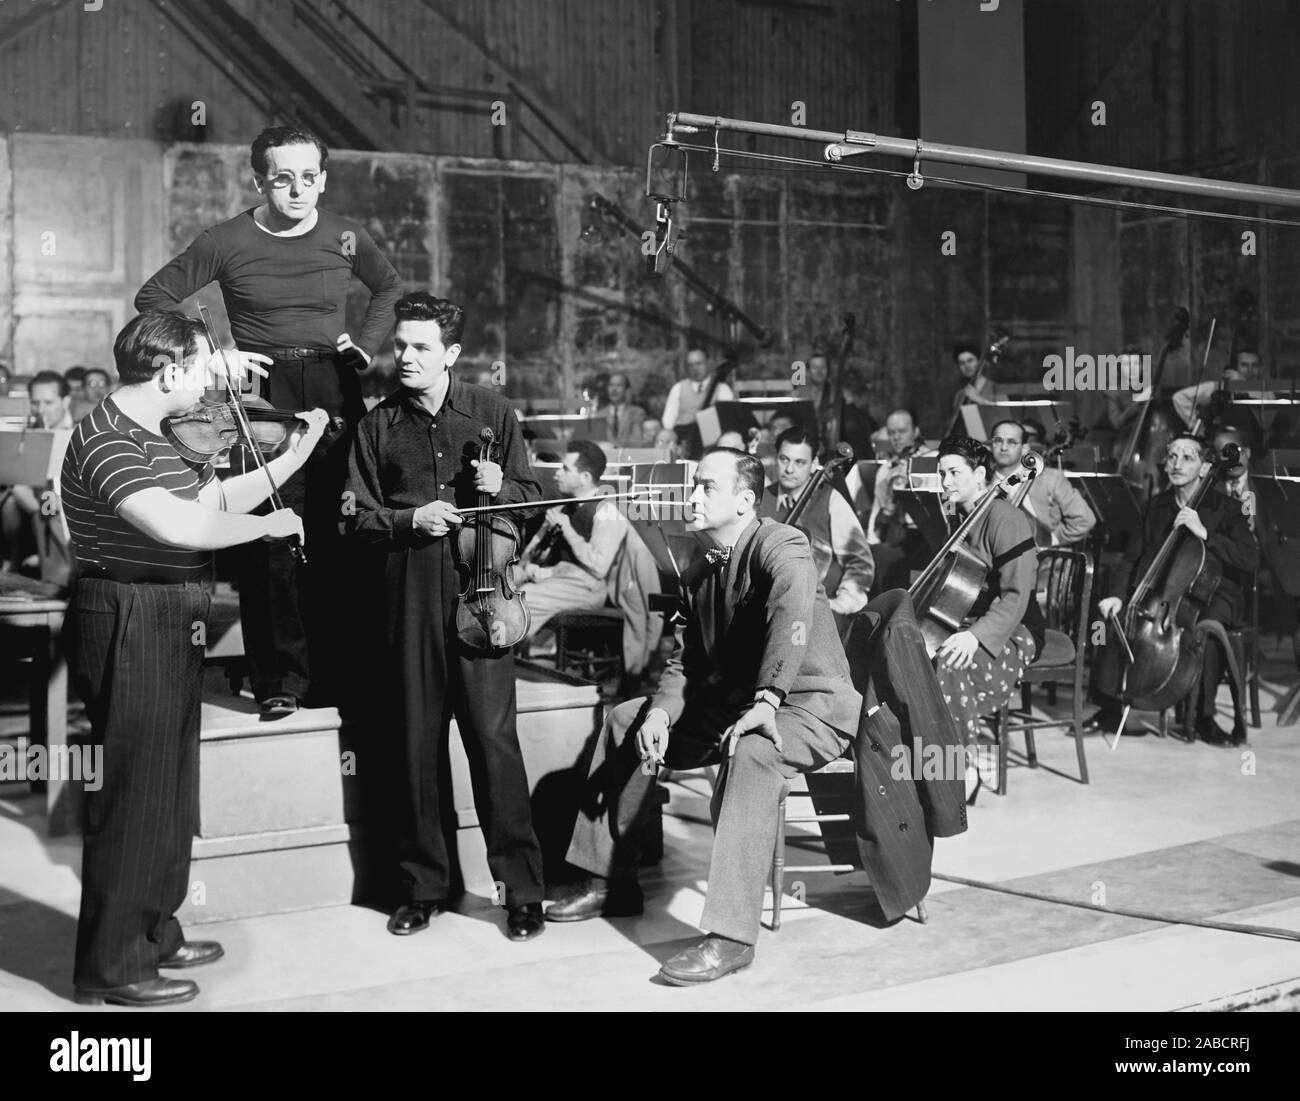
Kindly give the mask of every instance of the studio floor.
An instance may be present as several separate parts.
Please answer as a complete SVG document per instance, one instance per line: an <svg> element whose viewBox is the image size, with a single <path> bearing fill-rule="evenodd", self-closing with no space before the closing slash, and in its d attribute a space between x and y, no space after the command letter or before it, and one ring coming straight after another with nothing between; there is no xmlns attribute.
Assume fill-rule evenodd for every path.
<svg viewBox="0 0 1300 1101"><path fill-rule="evenodd" d="M1076 783L1073 741L1054 729L1039 732L1037 770L1014 753L1008 796L982 792L965 836L938 842L926 925L912 917L882 928L864 875L788 875L786 900L780 932L764 931L753 967L706 987L679 990L655 977L660 963L696 937L708 867L707 778L687 774L670 785L663 864L643 876L648 904L643 918L551 926L535 941L518 945L505 939L503 911L494 907L478 831L463 830L462 854L472 894L459 912L437 918L428 931L402 939L385 932L385 914L353 905L192 926L191 936L221 940L227 958L190 975L202 986L199 999L172 1012L235 1010L1068 1010L1291 1009L1300 995L1300 941L1101 913L1075 903L1300 931L1300 725L1278 727L1271 708L1293 667L1290 648L1268 640L1262 690L1263 722L1245 749L1227 750L1155 736L1086 739L1092 784ZM17 784L0 788L0 1010L71 1009L71 964L78 899L79 840L46 837L42 802ZM815 863L821 858L792 827L788 863ZM1220 697L1221 721L1228 725L1226 688ZM947 876L1000 888L950 882Z"/></svg>

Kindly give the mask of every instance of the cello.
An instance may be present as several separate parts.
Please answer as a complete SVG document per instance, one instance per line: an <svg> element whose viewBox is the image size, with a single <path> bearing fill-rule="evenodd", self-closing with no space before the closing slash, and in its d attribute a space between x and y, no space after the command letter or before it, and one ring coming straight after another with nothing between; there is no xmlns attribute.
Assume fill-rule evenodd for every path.
<svg viewBox="0 0 1300 1101"><path fill-rule="evenodd" d="M1168 331L1152 378L1148 400L1144 402L1133 427L1118 457L1118 473L1137 491L1144 503L1154 495L1161 471L1165 449L1170 439L1183 429L1170 402L1158 399L1159 389L1168 356L1181 347L1186 338L1190 322L1190 312L1184 307L1177 307L1172 326Z"/></svg>
<svg viewBox="0 0 1300 1101"><path fill-rule="evenodd" d="M846 443L838 443L835 455L815 471L791 508L789 515L781 522L798 528L800 519L822 486L829 484L829 479L843 467L851 465L854 459L853 447ZM829 564L834 560L833 548L819 540L814 543L811 531L799 528L809 539L811 549L820 575L824 572L820 567L823 561ZM838 578L826 577L826 591L832 595L838 586Z"/></svg>
<svg viewBox="0 0 1300 1101"><path fill-rule="evenodd" d="M1183 527L1175 527L1164 541L1128 602L1123 625L1117 624L1122 651L1127 660L1117 694L1127 707L1160 711L1189 696L1201 667L1205 639L1194 630L1218 589L1223 571L1222 562L1208 554L1205 543ZM1222 470L1238 464L1241 450L1234 444L1227 444L1211 463L1211 467L1187 505L1196 510Z"/></svg>
<svg viewBox="0 0 1300 1101"><path fill-rule="evenodd" d="M929 657L933 659L939 648L950 635L957 631L977 600L988 575L989 565L965 544L966 537L996 500L1006 498L1008 490L1033 480L1041 468L1042 458L1032 451L1026 451L1020 459L1026 473L1018 473L988 488L934 557L908 589Z"/></svg>
<svg viewBox="0 0 1300 1101"><path fill-rule="evenodd" d="M519 561L521 534L515 522L500 509L492 509L489 493L478 492L478 505L472 521L462 525L456 533L456 565L464 586L457 596L456 629L462 644L475 651L497 653L509 649L526 637L530 624L530 616L525 597L512 586L512 566ZM493 430L485 426L480 433L479 463L494 461L497 445ZM537 507L534 502L521 507Z"/></svg>

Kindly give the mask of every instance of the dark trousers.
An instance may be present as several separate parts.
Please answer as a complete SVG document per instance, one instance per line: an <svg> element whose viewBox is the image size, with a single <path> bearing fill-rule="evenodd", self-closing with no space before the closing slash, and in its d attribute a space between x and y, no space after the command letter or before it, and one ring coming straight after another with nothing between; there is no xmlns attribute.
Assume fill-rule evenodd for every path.
<svg viewBox="0 0 1300 1101"><path fill-rule="evenodd" d="M287 692L317 705L343 703L338 692L346 671L342 646L355 633L348 602L339 598L350 582L349 553L340 531L351 431L365 410L352 358L323 350L317 356L291 357L276 349L248 348L276 359L265 382L267 399L278 409L297 412L321 407L347 427L331 429L317 445L307 463L279 489L283 503L304 518L307 565L295 560L286 542L255 541L237 551L242 631L253 693L260 700ZM269 511L269 503L257 511Z"/></svg>
<svg viewBox="0 0 1300 1101"><path fill-rule="evenodd" d="M819 768L844 754L851 739L798 707L782 706L777 713L777 727L783 742L782 753L760 733L741 737L734 755L723 760L717 749L722 732L744 712L720 700L693 699L671 729L664 767L682 771L720 763L722 767L710 807L715 833L702 929L749 944L756 943L761 922L763 892L771 870L777 834L777 808L784 785L794 775ZM634 699L618 705L608 715L594 755L567 857L569 862L597 876L630 878L641 860L642 839L656 779L643 773L635 739L645 699Z"/></svg>
<svg viewBox="0 0 1300 1101"><path fill-rule="evenodd" d="M207 620L211 598L203 585L126 584L92 578L78 580L69 609L69 655L78 691L85 702L95 744L103 745L102 787L86 791L81 900L74 973L77 987L105 988L158 976L158 960L183 946L184 936L175 915L187 896L191 849L198 818L199 736L204 650L194 626Z"/></svg>
<svg viewBox="0 0 1300 1101"><path fill-rule="evenodd" d="M1113 637L1114 625L1108 625L1108 640L1106 645L1098 651L1095 661L1091 694L1097 703L1117 709L1122 705L1117 696L1124 667L1119 644ZM1215 715L1218 688L1227 667L1226 655L1214 636L1206 635L1203 650L1200 696L1191 702L1194 718L1211 717ZM1238 626L1241 616L1238 602L1227 600L1216 594L1202 618L1216 620L1229 629ZM1239 721L1242 715L1239 694L1234 683L1231 687L1235 715Z"/></svg>
<svg viewBox="0 0 1300 1101"><path fill-rule="evenodd" d="M395 729L401 734L400 806L396 824L399 864L404 895L415 902L445 899L454 889L453 862L454 828L445 803L450 794L448 751L449 724L455 717L469 763L475 806L486 842L492 878L504 886L505 903L510 906L543 900L542 854L533 831L529 788L517 734L514 656L508 651L498 656L475 655L462 648L455 630L457 576L446 537L423 547L397 550L387 556L385 602L388 618L387 663Z"/></svg>

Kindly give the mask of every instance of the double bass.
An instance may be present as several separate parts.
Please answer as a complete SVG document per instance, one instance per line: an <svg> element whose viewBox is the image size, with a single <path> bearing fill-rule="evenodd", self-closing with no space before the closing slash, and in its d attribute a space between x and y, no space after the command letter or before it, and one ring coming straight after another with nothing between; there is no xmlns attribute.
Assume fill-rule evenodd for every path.
<svg viewBox="0 0 1300 1101"><path fill-rule="evenodd" d="M962 406L969 403L966 394L967 390L976 388L988 367L996 363L1011 340L1011 334L1004 328L998 328L996 337L988 346L982 355L972 376L958 392L953 401L953 420L948 434L959 433L964 434L966 430L963 424L960 411Z"/></svg>
<svg viewBox="0 0 1300 1101"><path fill-rule="evenodd" d="M1157 397L1168 356L1183 346L1190 324L1190 313L1185 307L1179 307L1175 312L1172 325L1168 331L1152 378L1148 400L1144 402L1133 426L1117 456L1118 474L1132 486L1144 503L1155 494L1163 468L1162 464L1168 442L1184 428L1170 401Z"/></svg>
<svg viewBox="0 0 1300 1101"><path fill-rule="evenodd" d="M844 467L853 464L854 454L852 447L846 443L839 443L836 447L836 454L813 473L783 523L797 527L802 516L816 496L820 488L829 483L829 479ZM831 563L834 558L833 549L818 539L815 543L811 532L801 528L809 539L810 545L819 574L823 573L820 567L823 562ZM832 595L838 586L838 577L833 578L828 575L826 579L826 592Z"/></svg>
<svg viewBox="0 0 1300 1101"><path fill-rule="evenodd" d="M1175 527L1164 541L1128 602L1120 634L1121 650L1129 660L1121 676L1118 697L1128 706L1146 710L1162 710L1189 696L1201 668L1204 642L1195 629L1218 589L1222 576L1222 563L1208 554L1205 543L1183 527ZM1197 509L1221 471L1239 463L1240 451L1236 444L1227 444L1212 463L1187 506Z"/></svg>

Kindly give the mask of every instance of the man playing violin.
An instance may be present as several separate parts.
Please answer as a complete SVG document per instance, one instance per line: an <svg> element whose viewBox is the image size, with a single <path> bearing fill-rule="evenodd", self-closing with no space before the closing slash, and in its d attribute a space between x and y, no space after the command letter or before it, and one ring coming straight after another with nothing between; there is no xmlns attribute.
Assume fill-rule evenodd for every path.
<svg viewBox="0 0 1300 1101"><path fill-rule="evenodd" d="M175 915L186 898L198 788L200 710L204 656L201 629L209 614L213 551L266 537L302 537L302 520L289 509L249 516L271 493L267 478L261 470L218 482L211 465L184 460L162 434L165 418L191 409L218 372L237 384L245 370L264 374L259 356L214 357L201 323L176 313L146 312L131 320L115 339L114 356L122 386L79 422L72 435L61 474L63 503L79 570L70 604L67 635L73 672L97 742L104 746L104 774L97 790L88 786L75 971L77 1001L139 1006L189 1001L199 992L195 983L159 977L159 969L186 968L213 961L224 953L216 942L187 942ZM325 411L305 412L285 454L268 465L276 484L299 470L327 426Z"/></svg>
<svg viewBox="0 0 1300 1101"><path fill-rule="evenodd" d="M1028 665L1032 663L1044 644L1045 623L1035 598L1037 553L1032 526L1025 514L1005 500L996 499L968 533L964 544L986 564L987 570L982 588L960 629L947 637L935 654L935 668L941 688L971 755L967 771L968 802L973 803L984 780L974 755L980 743L982 718L996 711L1010 697ZM986 444L961 436L951 436L940 442L938 466L941 489L946 503L958 520L970 513L992 483L995 465Z"/></svg>
<svg viewBox="0 0 1300 1101"><path fill-rule="evenodd" d="M278 409L294 411L321 406L334 418L334 428L355 424L365 411L357 372L365 369L390 332L392 307L402 291L399 276L360 223L317 207L327 183L328 150L316 136L287 126L263 130L250 146L254 185L263 203L205 231L143 285L135 300L136 309L172 308L214 280L219 283L236 345L272 360L264 396ZM336 703L343 662L341 640L348 638L347 603L336 597L347 586L348 568L340 561L339 502L346 474L348 434L340 431L318 448L307 468L284 488L283 501L304 517L314 548L305 567L282 545L253 544L240 553L241 622L253 689L267 719L288 715L309 695L315 704ZM357 341L345 331L348 292L354 277L371 293Z"/></svg>
<svg viewBox="0 0 1300 1101"><path fill-rule="evenodd" d="M874 560L863 529L847 500L827 480L814 491L814 497L800 514L796 526L808 536L820 582L825 586L831 610L837 617L852 616L866 605L874 574ZM757 514L786 523L816 470L816 436L801 427L792 427L781 433L776 442L778 482L766 486Z"/></svg>
<svg viewBox="0 0 1300 1101"><path fill-rule="evenodd" d="M351 456L345 507L354 536L380 556L384 699L391 702L390 726L401 736L401 790L393 792L403 902L388 921L388 931L401 936L421 931L449 907L455 889L450 852L456 837L444 834L439 777L447 768L446 748L450 722L455 716L470 765L478 817L483 826L492 876L504 886L510 939L527 940L543 931L541 854L532 826L529 789L516 728L515 666L510 650L477 653L463 644L457 633L458 578L452 546L465 509L483 493L503 504L541 500L514 410L500 393L461 381L450 370L460 354L465 311L454 303L418 291L397 301L394 346L400 389L369 412L359 424ZM480 461L481 433L486 426L501 443L500 461Z"/></svg>
<svg viewBox="0 0 1300 1101"><path fill-rule="evenodd" d="M1245 592L1260 561L1259 546L1242 502L1211 488L1194 510L1189 504L1211 471L1213 454L1200 437L1184 433L1168 442L1164 467L1170 486L1149 501L1141 526L1135 530L1111 582L1111 594L1100 601L1097 608L1104 620L1118 617L1170 534L1182 528L1204 544L1206 555L1217 559L1224 569L1219 586L1201 618L1217 620L1228 630L1241 624L1245 614ZM1200 738L1215 745L1242 745L1246 737L1235 685L1233 689L1236 718L1232 735L1225 734L1215 721L1217 689L1227 660L1212 635L1205 641L1201 696L1189 704L1195 708L1195 731ZM1088 725L1111 731L1117 730L1123 709L1115 695L1119 690L1117 653L1103 654L1098 666L1095 694L1102 700L1102 708L1090 718ZM1112 640L1105 649L1112 652L1118 644Z"/></svg>

